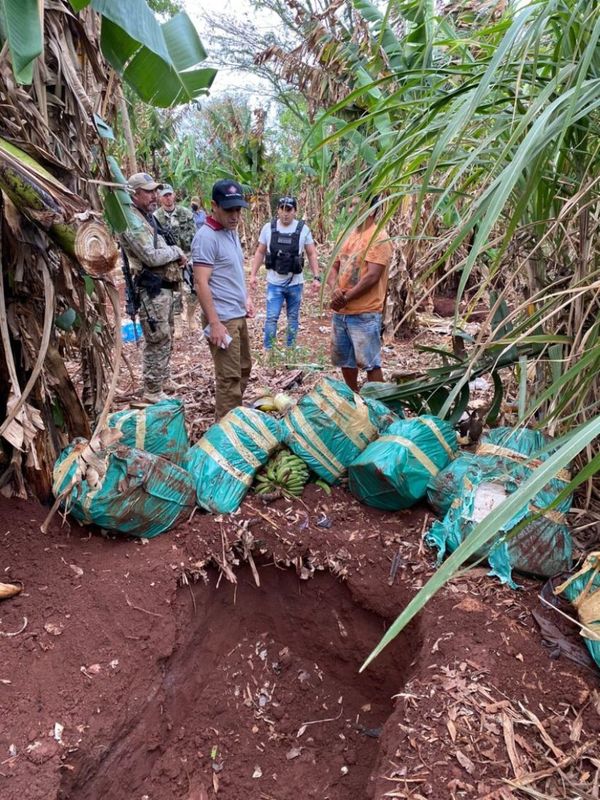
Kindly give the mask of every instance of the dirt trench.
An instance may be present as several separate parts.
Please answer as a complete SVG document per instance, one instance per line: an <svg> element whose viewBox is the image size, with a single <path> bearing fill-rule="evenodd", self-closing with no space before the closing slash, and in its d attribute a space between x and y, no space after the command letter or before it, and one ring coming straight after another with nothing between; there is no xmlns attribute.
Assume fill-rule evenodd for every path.
<svg viewBox="0 0 600 800"><path fill-rule="evenodd" d="M236 571L237 585L218 583L216 574L210 574L210 582L180 588L174 608L177 632L172 654L160 663L160 671L143 698L122 715L109 740L87 740L71 759L72 769L62 778L58 800L94 800L104 796L116 800L204 800L215 795L232 800L246 798L343 800L373 797L372 773L377 761L380 736L394 705L393 697L406 683L422 646L417 622L393 642L364 674L357 673L363 656L379 641L388 621L356 604L347 586L330 574L318 573L311 581L301 581L293 570L280 568L272 563L259 567L260 588L247 565Z"/></svg>

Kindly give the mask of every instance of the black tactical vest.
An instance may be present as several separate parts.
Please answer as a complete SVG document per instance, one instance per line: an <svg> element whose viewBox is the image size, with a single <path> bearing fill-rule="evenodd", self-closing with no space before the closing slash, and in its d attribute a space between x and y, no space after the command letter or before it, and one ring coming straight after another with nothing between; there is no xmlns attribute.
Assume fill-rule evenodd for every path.
<svg viewBox="0 0 600 800"><path fill-rule="evenodd" d="M265 264L267 269L272 269L279 274L285 275L290 273L297 274L302 273L304 262L304 253L299 252L300 233L304 225L304 220L299 220L296 228L293 233L277 231L277 219L271 221L271 229L270 246L266 253Z"/></svg>

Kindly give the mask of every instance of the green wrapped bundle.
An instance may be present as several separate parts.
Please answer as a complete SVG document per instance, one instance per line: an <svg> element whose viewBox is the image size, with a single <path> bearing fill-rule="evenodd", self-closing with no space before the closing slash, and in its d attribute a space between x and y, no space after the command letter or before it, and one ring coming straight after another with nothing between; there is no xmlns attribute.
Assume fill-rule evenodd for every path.
<svg viewBox="0 0 600 800"><path fill-rule="evenodd" d="M267 463L271 455L281 444L282 435L281 424L278 420L258 410L238 406L226 415L223 419L211 426L198 443L189 449L185 465L195 481L197 501L199 505L209 511L217 513L232 513L238 509L258 470Z"/></svg>
<svg viewBox="0 0 600 800"><path fill-rule="evenodd" d="M434 416L425 415L415 418L397 421L390 425L383 435L367 447L348 467L349 489L362 503L385 510L399 510L409 507L425 496L429 480L452 459L458 447L456 433L450 424Z"/></svg>
<svg viewBox="0 0 600 800"><path fill-rule="evenodd" d="M195 504L195 490L192 478L184 469L166 459L119 443L92 453L86 439L76 439L66 447L55 464L53 475L53 490L56 497L69 489L79 471L83 479L76 481L65 497L64 506L82 524L94 524L104 529L134 536L151 538L171 528L183 512L189 513Z"/></svg>
<svg viewBox="0 0 600 800"><path fill-rule="evenodd" d="M487 558L494 574L515 589L516 585L512 579L512 569L528 574L549 577L570 568L572 561L572 539L564 520L571 503L571 496L553 509L546 508L556 496L548 485L534 497L531 505L525 505L501 528L502 532L494 542L475 554L474 558ZM477 523L481 521L522 484L532 473L527 466L513 462L507 465L506 459L500 457L495 471L487 460L482 464L477 456L464 468L459 488L444 519L434 523L425 537L426 542L438 550L438 561L442 561L446 554L454 551L465 540ZM527 524L517 533L509 536L510 532L527 517L542 511L542 515Z"/></svg>
<svg viewBox="0 0 600 800"><path fill-rule="evenodd" d="M283 420L285 443L299 457L322 479L331 484L338 482L346 473L348 467L365 448L398 417L379 401L363 399L344 383L330 378L325 378L286 415Z"/></svg>
<svg viewBox="0 0 600 800"><path fill-rule="evenodd" d="M179 465L183 465L189 448L189 441L185 423L183 402L178 399L169 399L150 405L143 409L124 410L110 415L107 420L108 426L122 432L120 443L141 450L166 458Z"/></svg>
<svg viewBox="0 0 600 800"><path fill-rule="evenodd" d="M483 436L477 449L477 454L499 455L523 462L528 460L531 466L537 466L547 459L553 453L556 448L552 446L552 439L539 431L523 428L500 427L491 430Z"/></svg>
<svg viewBox="0 0 600 800"><path fill-rule="evenodd" d="M483 436L476 452L477 456L484 456L501 457L517 464L525 464L530 470L539 466L552 455L556 448L552 443L552 439L540 432L524 428L516 429L503 427L492 430ZM560 471L543 489L543 496L533 502L540 507L550 504L552 498L562 491L572 479L568 468Z"/></svg>
<svg viewBox="0 0 600 800"><path fill-rule="evenodd" d="M427 488L427 500L438 516L443 517L449 510L453 502L464 490L464 477L476 464L482 476L489 476L493 479L499 476L509 477L514 462L502 456L479 456L469 452L462 452L444 468L430 478Z"/></svg>
<svg viewBox="0 0 600 800"><path fill-rule="evenodd" d="M589 554L585 560L581 569L554 590L555 595L563 594L576 609L579 620L585 627L581 632L589 651L597 666L600 667L600 552L594 552Z"/></svg>

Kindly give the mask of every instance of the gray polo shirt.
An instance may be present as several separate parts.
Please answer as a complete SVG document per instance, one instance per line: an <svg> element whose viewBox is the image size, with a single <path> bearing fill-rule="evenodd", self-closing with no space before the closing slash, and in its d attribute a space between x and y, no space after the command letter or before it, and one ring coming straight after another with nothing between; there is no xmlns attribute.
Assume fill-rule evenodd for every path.
<svg viewBox="0 0 600 800"><path fill-rule="evenodd" d="M224 229L215 230L207 221L194 235L191 248L192 260L194 264L205 264L212 267L209 285L215 308L220 321L224 322L229 320L246 316L247 293L245 279L243 253L237 232Z"/></svg>

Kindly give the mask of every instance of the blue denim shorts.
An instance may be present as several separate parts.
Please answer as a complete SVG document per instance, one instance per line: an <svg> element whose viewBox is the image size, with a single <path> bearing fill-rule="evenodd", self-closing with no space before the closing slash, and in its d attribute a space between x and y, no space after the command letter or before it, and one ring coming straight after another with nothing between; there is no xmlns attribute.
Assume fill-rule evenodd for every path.
<svg viewBox="0 0 600 800"><path fill-rule="evenodd" d="M334 366L346 368L357 368L369 371L381 367L381 336L382 314L378 313L346 314L334 313L332 323L332 340L331 359Z"/></svg>

